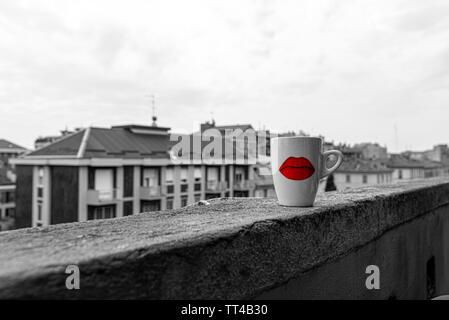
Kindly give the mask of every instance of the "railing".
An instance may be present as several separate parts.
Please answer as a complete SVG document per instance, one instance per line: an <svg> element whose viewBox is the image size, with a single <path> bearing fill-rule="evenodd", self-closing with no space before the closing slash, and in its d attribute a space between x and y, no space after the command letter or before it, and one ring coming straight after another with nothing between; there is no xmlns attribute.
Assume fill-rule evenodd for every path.
<svg viewBox="0 0 449 320"><path fill-rule="evenodd" d="M142 186L140 189L140 195L141 199L146 199L156 197L160 197L162 194L162 190L161 186L146 186L148 187Z"/></svg>
<svg viewBox="0 0 449 320"><path fill-rule="evenodd" d="M209 180L208 182L207 180L206 187L207 191L221 191L226 189L228 184L227 183L226 181L221 181Z"/></svg>
<svg viewBox="0 0 449 320"><path fill-rule="evenodd" d="M103 190L88 190L87 193L87 203L90 204L98 204L115 202L118 198L118 189L105 189Z"/></svg>
<svg viewBox="0 0 449 320"><path fill-rule="evenodd" d="M234 183L234 189L249 189L254 187L255 186L255 182L252 180L242 180Z"/></svg>
<svg viewBox="0 0 449 320"><path fill-rule="evenodd" d="M176 210L117 218L11 231L0 233L0 298L113 298L178 299L269 298L300 299L304 298L375 299L422 299L449 293L449 179L428 179L403 183L326 193L318 197L313 208L280 207L274 199L246 198L215 199L205 203ZM66 290L67 266L80 268L80 290ZM367 279L372 273L368 270L380 271L380 285L378 289L369 288Z"/></svg>

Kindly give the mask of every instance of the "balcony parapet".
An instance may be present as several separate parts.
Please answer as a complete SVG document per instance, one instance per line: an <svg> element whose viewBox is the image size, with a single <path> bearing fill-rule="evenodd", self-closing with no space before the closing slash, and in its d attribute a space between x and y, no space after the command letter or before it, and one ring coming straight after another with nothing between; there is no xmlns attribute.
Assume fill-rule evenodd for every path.
<svg viewBox="0 0 449 320"><path fill-rule="evenodd" d="M212 180L214 181L207 181L206 186L206 191L213 192L220 192L226 190L228 187L228 183L225 181L216 181Z"/></svg>
<svg viewBox="0 0 449 320"><path fill-rule="evenodd" d="M425 298L426 278L426 261L432 254L435 259L436 294L449 292L449 269L445 261L449 261L449 179L424 180L327 193L319 196L313 208L280 207L273 199L249 198L222 198L172 211L155 212L119 218L24 229L0 233L0 298L131 298L161 299L288 298L327 298ZM365 266L378 263L381 269L381 289L369 291L365 286ZM77 265L80 270L80 290L67 290L65 286L67 265Z"/></svg>
<svg viewBox="0 0 449 320"><path fill-rule="evenodd" d="M234 189L239 190L245 190L250 189L255 187L255 181L253 180L243 180L234 183Z"/></svg>
<svg viewBox="0 0 449 320"><path fill-rule="evenodd" d="M141 188L140 186L140 198L145 200L149 199L158 198L162 196L162 187L160 186L150 186L146 187L142 186Z"/></svg>
<svg viewBox="0 0 449 320"><path fill-rule="evenodd" d="M92 205L100 205L111 204L115 203L120 200L118 196L120 190L116 189L109 189L107 190L88 190L87 193L87 204Z"/></svg>

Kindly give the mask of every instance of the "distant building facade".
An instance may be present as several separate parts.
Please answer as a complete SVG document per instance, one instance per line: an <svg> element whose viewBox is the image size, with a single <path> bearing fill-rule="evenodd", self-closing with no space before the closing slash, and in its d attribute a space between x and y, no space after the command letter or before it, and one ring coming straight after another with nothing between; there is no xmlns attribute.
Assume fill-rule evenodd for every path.
<svg viewBox="0 0 449 320"><path fill-rule="evenodd" d="M421 151L407 151L403 153L405 156L411 159L416 160L426 160L438 162L449 165L449 148L447 144L438 144L440 145L435 145L431 150Z"/></svg>
<svg viewBox="0 0 449 320"><path fill-rule="evenodd" d="M16 179L16 173L14 164L11 164L12 160L27 152L27 149L5 139L0 139L0 231L8 230L14 228L15 220L15 191L16 187L15 183Z"/></svg>
<svg viewBox="0 0 449 320"><path fill-rule="evenodd" d="M57 136L41 136L36 139L34 143L34 146L35 150L40 149L53 143L59 140L80 130L82 129L78 128L77 128L73 131L71 131L67 129L63 130L60 130L61 134Z"/></svg>
<svg viewBox="0 0 449 320"><path fill-rule="evenodd" d="M204 199L233 196L238 197L254 196L256 188L255 173L251 165L246 163L204 161L200 159L184 162L175 161L169 153L174 144L169 138L169 128L150 126L129 125L109 128L87 128L66 136L54 143L33 152L22 158L15 160L17 168L17 193L16 224L18 228L88 220L118 217L144 212L179 208Z"/></svg>
<svg viewBox="0 0 449 320"><path fill-rule="evenodd" d="M393 182L393 171L380 161L353 158L351 159L345 159L339 168L334 172L334 182L338 190L342 190L380 184L387 184Z"/></svg>
<svg viewBox="0 0 449 320"><path fill-rule="evenodd" d="M362 157L365 159L369 159L373 160L380 159L388 159L388 157L387 148L381 146L377 143L361 143L355 145L354 148L361 150Z"/></svg>
<svg viewBox="0 0 449 320"><path fill-rule="evenodd" d="M0 168L7 168L12 169L14 166L10 163L10 159L13 159L27 152L27 149L16 144L5 139L0 139Z"/></svg>
<svg viewBox="0 0 449 320"><path fill-rule="evenodd" d="M0 231L8 230L14 228L15 206L15 190L16 186L5 174L5 170L0 170Z"/></svg>

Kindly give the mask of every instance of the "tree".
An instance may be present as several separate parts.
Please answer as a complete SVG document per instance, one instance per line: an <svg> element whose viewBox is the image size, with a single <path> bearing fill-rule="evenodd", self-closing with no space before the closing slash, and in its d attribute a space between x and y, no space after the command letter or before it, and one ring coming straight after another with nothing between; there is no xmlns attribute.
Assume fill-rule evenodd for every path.
<svg viewBox="0 0 449 320"><path fill-rule="evenodd" d="M334 191L338 190L337 189L335 185L334 180L333 174L331 174L330 176L329 174L327 181L326 180L325 192Z"/></svg>

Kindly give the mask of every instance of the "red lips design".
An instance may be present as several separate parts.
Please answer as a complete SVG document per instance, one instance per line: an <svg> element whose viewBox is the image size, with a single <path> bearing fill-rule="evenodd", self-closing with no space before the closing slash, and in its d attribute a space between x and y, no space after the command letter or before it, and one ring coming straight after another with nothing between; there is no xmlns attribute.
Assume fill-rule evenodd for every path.
<svg viewBox="0 0 449 320"><path fill-rule="evenodd" d="M301 157L297 158L293 157L288 157L290 158L286 159L279 169L282 175L284 175L287 179L296 180L304 180L310 177L315 173L315 169L311 163L307 158Z"/></svg>

